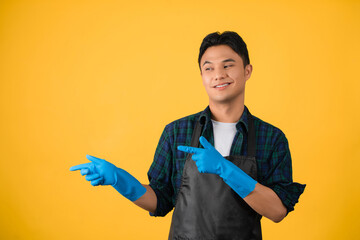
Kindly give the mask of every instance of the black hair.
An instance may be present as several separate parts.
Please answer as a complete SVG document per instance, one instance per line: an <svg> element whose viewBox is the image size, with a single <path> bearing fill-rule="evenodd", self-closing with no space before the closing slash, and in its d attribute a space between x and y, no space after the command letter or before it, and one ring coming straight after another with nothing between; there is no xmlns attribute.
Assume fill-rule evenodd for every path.
<svg viewBox="0 0 360 240"><path fill-rule="evenodd" d="M212 46L225 45L229 46L231 48L241 57L243 61L244 67L249 64L250 64L250 61L246 44L243 40L236 32L230 31L224 31L223 33L217 32L211 33L206 36L203 40L201 44L199 54L198 60L200 71L201 69L200 62L201 58L206 50L208 48Z"/></svg>

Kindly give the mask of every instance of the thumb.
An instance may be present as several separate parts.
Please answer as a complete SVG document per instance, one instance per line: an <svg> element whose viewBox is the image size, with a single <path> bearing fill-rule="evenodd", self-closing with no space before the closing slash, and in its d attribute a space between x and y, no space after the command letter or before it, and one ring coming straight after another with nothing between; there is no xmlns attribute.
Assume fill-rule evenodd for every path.
<svg viewBox="0 0 360 240"><path fill-rule="evenodd" d="M214 147L207 141L205 137L201 136L200 138L200 142L205 149L210 149Z"/></svg>
<svg viewBox="0 0 360 240"><path fill-rule="evenodd" d="M100 163L103 159L98 158L90 155L86 155L87 159L94 163Z"/></svg>

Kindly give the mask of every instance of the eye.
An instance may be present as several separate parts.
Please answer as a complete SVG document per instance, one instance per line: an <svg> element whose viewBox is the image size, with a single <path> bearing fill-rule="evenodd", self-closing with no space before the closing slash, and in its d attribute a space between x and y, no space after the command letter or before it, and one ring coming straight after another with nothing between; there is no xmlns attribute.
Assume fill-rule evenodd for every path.
<svg viewBox="0 0 360 240"><path fill-rule="evenodd" d="M209 67L204 69L206 70L205 71L211 70L211 68Z"/></svg>
<svg viewBox="0 0 360 240"><path fill-rule="evenodd" d="M234 65L225 65L224 68L232 67Z"/></svg>

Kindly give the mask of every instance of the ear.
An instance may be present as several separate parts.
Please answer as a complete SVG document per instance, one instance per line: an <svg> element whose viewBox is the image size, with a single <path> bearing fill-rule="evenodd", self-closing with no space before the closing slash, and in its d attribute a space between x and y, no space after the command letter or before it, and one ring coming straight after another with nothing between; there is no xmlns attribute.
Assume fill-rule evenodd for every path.
<svg viewBox="0 0 360 240"><path fill-rule="evenodd" d="M253 68L251 64L249 64L245 66L244 73L246 81L251 77L252 72Z"/></svg>

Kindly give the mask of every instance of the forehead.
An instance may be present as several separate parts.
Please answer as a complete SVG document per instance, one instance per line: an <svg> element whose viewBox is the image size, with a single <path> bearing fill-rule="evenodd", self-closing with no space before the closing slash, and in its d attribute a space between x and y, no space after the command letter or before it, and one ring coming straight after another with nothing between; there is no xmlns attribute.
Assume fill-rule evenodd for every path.
<svg viewBox="0 0 360 240"><path fill-rule="evenodd" d="M230 47L226 45L220 45L216 46L212 46L206 49L206 50L201 58L201 64L205 62L205 61L214 62L220 62L226 59L231 58L235 60L236 61L242 61L241 57Z"/></svg>

